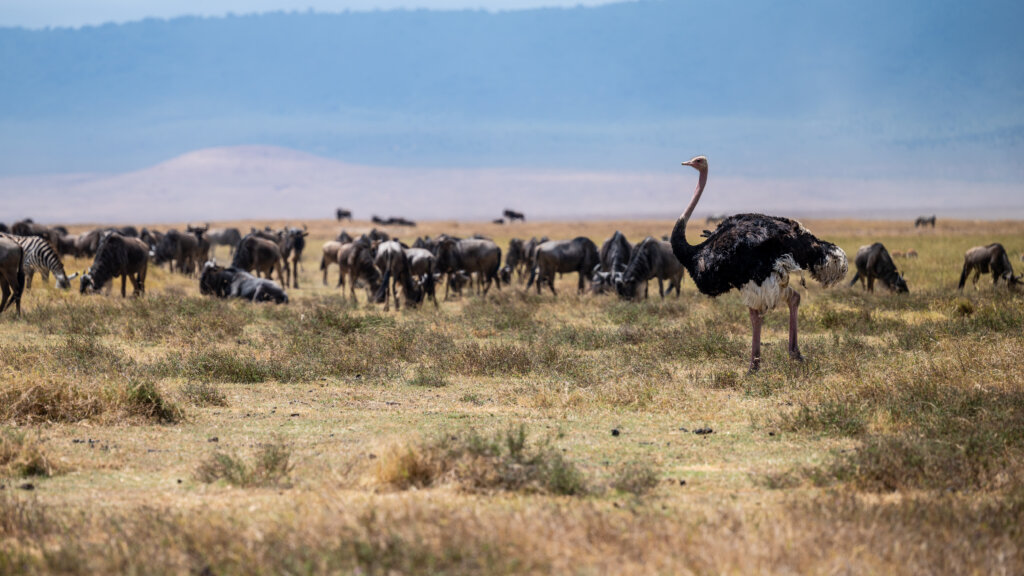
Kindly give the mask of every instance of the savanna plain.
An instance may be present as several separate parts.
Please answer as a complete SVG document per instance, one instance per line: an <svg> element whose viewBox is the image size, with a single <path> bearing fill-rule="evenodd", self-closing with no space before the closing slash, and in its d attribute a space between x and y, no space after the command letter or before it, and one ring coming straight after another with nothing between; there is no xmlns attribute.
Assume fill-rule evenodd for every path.
<svg viewBox="0 0 1024 576"><path fill-rule="evenodd" d="M1024 297L984 276L976 289L955 290L966 248L1001 241L1020 269L1024 222L940 221L936 229L915 229L911 222L805 221L817 236L840 244L852 260L858 246L881 240L891 251L915 249L919 258L895 260L911 289L908 295L841 286L824 290L808 277L800 312L802 364L786 356L787 315L784 307L766 315L762 369L748 375L750 320L736 293L709 300L685 278L682 294L625 303L613 295L577 295L575 274L558 279L559 295L529 293L521 285L387 314L358 291L359 303L345 301L333 267L327 288L321 284L320 247L342 227L330 221L311 222L299 288L283 306L200 297L196 280L150 266L144 297L122 299L118 291L87 296L58 290L37 278L23 301L23 316L0 315L0 573L393 574L662 574L751 573L1024 574ZM592 238L598 245L618 228L632 241L670 233L671 221L485 224L437 222L388 231L409 242L419 235L484 233L505 247L510 237ZM65 260L69 272L85 270L89 261Z"/></svg>

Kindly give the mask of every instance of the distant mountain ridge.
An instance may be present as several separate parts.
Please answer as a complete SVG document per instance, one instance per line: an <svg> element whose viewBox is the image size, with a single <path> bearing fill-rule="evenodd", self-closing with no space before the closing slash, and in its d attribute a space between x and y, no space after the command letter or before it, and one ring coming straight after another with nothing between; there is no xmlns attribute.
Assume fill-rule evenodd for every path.
<svg viewBox="0 0 1024 576"><path fill-rule="evenodd" d="M949 0L882 1L799 0L714 2L649 0L587 8L530 10L504 13L407 11L336 14L304 13L146 21L78 29L0 30L0 175L133 170L200 148L258 144L287 147L359 164L428 167L491 166L670 171L679 157L706 152L749 177L851 177L864 172L890 177L963 177L959 163L972 165L972 177L1008 181L1024 177L1020 161L1024 132L1024 36L1016 31L1024 16L1024 3L1002 0L966 3Z"/></svg>
<svg viewBox="0 0 1024 576"><path fill-rule="evenodd" d="M84 174L0 178L0 198L4 198L2 222L28 217L47 223L159 223L209 220L330 218L336 206L350 208L358 218L398 215L418 220L488 221L501 215L503 208L516 207L535 219L578 220L582 219L675 218L691 196L697 173L680 165L675 172L629 172L499 168L397 168L354 165L293 150L263 146L245 146L195 151L141 170L119 174ZM710 183L699 207L699 214L761 211L792 216L912 218L925 213L937 213L945 217L1024 218L1024 196L1015 193L1014 185L980 184L972 186L970 198L964 197L962 182L885 180L799 179L754 180L729 175L728 169L712 162Z"/></svg>

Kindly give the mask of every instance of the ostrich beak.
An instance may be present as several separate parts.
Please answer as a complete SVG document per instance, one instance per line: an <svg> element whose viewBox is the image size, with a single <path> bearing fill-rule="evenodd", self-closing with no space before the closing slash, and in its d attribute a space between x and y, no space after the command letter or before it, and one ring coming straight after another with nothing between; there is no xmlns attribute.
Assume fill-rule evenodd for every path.
<svg viewBox="0 0 1024 576"><path fill-rule="evenodd" d="M681 165L686 166L693 166L693 162L692 160L690 161L686 161L681 163Z"/></svg>

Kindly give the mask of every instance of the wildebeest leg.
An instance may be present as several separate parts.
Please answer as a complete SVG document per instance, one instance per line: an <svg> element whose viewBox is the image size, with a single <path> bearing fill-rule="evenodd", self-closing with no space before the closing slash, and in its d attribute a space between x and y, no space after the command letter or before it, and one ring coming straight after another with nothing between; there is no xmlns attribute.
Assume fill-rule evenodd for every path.
<svg viewBox="0 0 1024 576"><path fill-rule="evenodd" d="M978 285L977 285L980 278L981 273L981 269L975 269L974 272L972 279L972 284L975 290L977 291L978 289Z"/></svg>
<svg viewBox="0 0 1024 576"><path fill-rule="evenodd" d="M138 279L134 275L126 274L126 277L130 280L133 287L133 297L137 297L141 295L140 283Z"/></svg>
<svg viewBox="0 0 1024 576"><path fill-rule="evenodd" d="M663 280L660 276L656 279L658 280L659 292L660 297L663 301L664 297L664 291Z"/></svg>
<svg viewBox="0 0 1024 576"><path fill-rule="evenodd" d="M121 290L122 296L124 299L126 296L126 288L128 277L128 273L125 273L125 274L121 276L122 282Z"/></svg>
<svg viewBox="0 0 1024 576"><path fill-rule="evenodd" d="M867 279L867 288L868 292L872 292L873 294L873 290L874 280L875 280L874 276L869 275Z"/></svg>
<svg viewBox="0 0 1024 576"><path fill-rule="evenodd" d="M557 296L557 292L556 292L554 283L555 275L553 272L548 278L548 284L554 296Z"/></svg>
<svg viewBox="0 0 1024 576"><path fill-rule="evenodd" d="M581 270L579 273L578 284L577 288L578 294L583 294L585 287L585 273Z"/></svg>
<svg viewBox="0 0 1024 576"><path fill-rule="evenodd" d="M750 308L749 311L752 327L752 339L751 356L749 370L751 372L755 372L759 369L761 358L760 354L762 315L758 310Z"/></svg>
<svg viewBox="0 0 1024 576"><path fill-rule="evenodd" d="M292 263L293 269L292 278L292 282L293 288L297 289L299 288L298 281L299 263L297 259L293 259Z"/></svg>
<svg viewBox="0 0 1024 576"><path fill-rule="evenodd" d="M790 289L790 293L787 299L790 314L789 321L789 337L788 350L790 358L802 362L803 358L798 346L798 330L797 326L798 308L801 300L801 296L797 291Z"/></svg>
<svg viewBox="0 0 1024 576"><path fill-rule="evenodd" d="M8 305L8 300L11 295L11 291L10 284L5 277L0 277L0 292L2 292L2 298L0 298L0 314L4 311Z"/></svg>
<svg viewBox="0 0 1024 576"><path fill-rule="evenodd" d="M138 286L139 294L141 296L145 294L145 281L148 269L148 267L143 267L137 275L138 281L137 288Z"/></svg>
<svg viewBox="0 0 1024 576"><path fill-rule="evenodd" d="M392 296L395 301L396 305L396 310L400 310L400 301L398 292L399 288L399 276L397 273L392 279Z"/></svg>

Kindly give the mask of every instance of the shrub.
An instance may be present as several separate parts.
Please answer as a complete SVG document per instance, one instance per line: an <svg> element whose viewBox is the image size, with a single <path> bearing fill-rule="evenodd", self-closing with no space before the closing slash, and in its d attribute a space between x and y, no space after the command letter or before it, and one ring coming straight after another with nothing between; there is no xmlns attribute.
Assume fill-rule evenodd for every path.
<svg viewBox="0 0 1024 576"><path fill-rule="evenodd" d="M281 441L274 441L259 446L250 463L238 456L218 451L201 463L196 472L197 479L205 483L211 483L222 480L228 484L239 487L278 487L287 485L288 476L294 468L291 462L291 449Z"/></svg>

